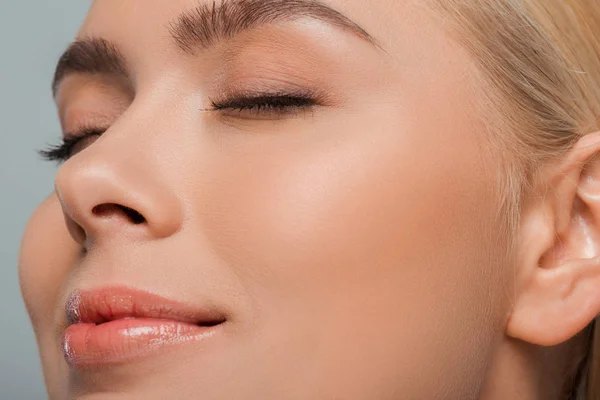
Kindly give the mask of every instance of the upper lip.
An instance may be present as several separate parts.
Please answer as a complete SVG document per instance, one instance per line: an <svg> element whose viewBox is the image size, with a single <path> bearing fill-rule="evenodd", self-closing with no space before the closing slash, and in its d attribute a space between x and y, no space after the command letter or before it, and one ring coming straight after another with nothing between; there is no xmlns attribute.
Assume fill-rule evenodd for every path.
<svg viewBox="0 0 600 400"><path fill-rule="evenodd" d="M67 300L65 308L68 325L79 323L90 323L99 324L119 319L130 318L149 318L170 320L202 326L213 326L225 322L225 316L212 308L196 307L192 305L167 298L142 290L119 286L87 290L77 290L71 293Z"/></svg>

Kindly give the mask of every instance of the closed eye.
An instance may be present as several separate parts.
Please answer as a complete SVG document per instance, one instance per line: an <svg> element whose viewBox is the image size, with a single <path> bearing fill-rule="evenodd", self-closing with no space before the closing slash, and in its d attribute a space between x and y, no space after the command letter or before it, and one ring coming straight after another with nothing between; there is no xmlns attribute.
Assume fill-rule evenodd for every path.
<svg viewBox="0 0 600 400"><path fill-rule="evenodd" d="M308 94L295 94L277 93L275 94L264 94L234 97L219 101L211 100L212 111L223 111L230 115L248 118L256 117L259 118L279 118L291 115L295 115L300 111L308 110L320 103L312 96Z"/></svg>
<svg viewBox="0 0 600 400"><path fill-rule="evenodd" d="M104 128L98 128L88 127L76 132L66 134L58 145L51 145L44 149L38 151L38 153L44 160L62 163L66 161L74 155L89 146L90 142L103 134L107 130Z"/></svg>

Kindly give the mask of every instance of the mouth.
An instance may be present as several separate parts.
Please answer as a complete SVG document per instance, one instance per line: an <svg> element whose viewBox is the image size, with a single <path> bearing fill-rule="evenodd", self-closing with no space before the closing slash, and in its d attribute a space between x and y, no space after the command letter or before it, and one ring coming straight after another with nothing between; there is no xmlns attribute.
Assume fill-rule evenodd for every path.
<svg viewBox="0 0 600 400"><path fill-rule="evenodd" d="M62 346L64 358L69 365L76 368L127 363L141 358L150 356L185 343L202 341L214 335L226 320L225 316L212 309L196 307L140 290L123 287L112 287L95 290L75 291L69 296L65 308L68 326L63 335Z"/></svg>

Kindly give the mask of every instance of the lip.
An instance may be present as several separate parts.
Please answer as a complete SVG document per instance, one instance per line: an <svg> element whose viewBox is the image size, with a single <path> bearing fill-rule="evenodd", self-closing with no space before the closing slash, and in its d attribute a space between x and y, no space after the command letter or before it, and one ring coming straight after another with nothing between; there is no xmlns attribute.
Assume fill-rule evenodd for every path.
<svg viewBox="0 0 600 400"><path fill-rule="evenodd" d="M226 320L224 316L213 309L196 307L141 290L124 287L110 287L92 290L78 290L72 293L67 300L65 309L68 326L63 334L62 347L65 360L73 367L84 367L126 363L156 354L178 345L204 340L213 335Z"/></svg>

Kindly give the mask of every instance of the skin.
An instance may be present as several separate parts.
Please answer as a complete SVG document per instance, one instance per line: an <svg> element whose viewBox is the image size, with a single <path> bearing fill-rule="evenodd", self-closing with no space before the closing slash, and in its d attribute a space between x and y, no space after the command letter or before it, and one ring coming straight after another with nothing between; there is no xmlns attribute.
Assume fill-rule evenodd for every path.
<svg viewBox="0 0 600 400"><path fill-rule="evenodd" d="M575 288L563 291L564 299L580 298L542 307L539 303L568 282L585 282L592 289L600 274L598 264L583 260L575 243L542 270L536 262L557 249L551 237L560 230L539 215L568 216L579 191L557 179L567 171L576 183L598 140L543 173L537 189L557 184L557 203L536 197L523 210L524 226L515 253L506 251L509 238L498 215L500 157L488 145L477 103L481 94L473 58L453 40L421 2L388 0L332 0L327 3L364 27L382 45L383 51L350 33L315 20L285 22L254 29L192 56L183 54L168 37L167 23L199 2L188 0L104 0L95 2L77 37L99 36L117 44L132 70L132 80L99 74L71 74L61 83L55 100L64 132L76 131L85 125L111 127L61 166L56 177L56 190L34 211L23 239L20 261L21 287L37 338L50 398L104 399L193 398L214 399L540 399L557 388L539 384L537 377L562 376L562 366L547 368L546 357L564 361L572 347L564 345L600 311L598 296ZM212 304L229 315L225 329L210 340L181 347L155 357L112 368L84 370L69 368L60 350L65 302L71 291L117 284L138 288L195 305ZM282 117L241 112L204 111L230 82L243 86L252 82L273 89L316 87L328 95L330 103ZM548 334L549 323L580 308L585 300L590 307ZM134 209L146 218L147 224L135 225L114 203ZM566 238L597 225L593 221L561 230ZM102 214L90 212L97 205L109 205ZM549 270L564 271L553 279L543 274ZM583 209L596 212L592 201L583 202Z"/></svg>

